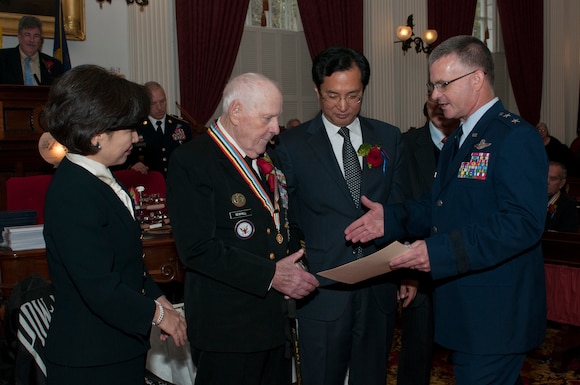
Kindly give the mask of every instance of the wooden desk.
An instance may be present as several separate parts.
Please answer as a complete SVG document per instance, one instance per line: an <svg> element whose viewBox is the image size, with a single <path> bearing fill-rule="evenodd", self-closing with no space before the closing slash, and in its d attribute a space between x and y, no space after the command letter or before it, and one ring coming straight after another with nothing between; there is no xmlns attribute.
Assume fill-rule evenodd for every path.
<svg viewBox="0 0 580 385"><path fill-rule="evenodd" d="M570 233L546 232L542 238L542 244L546 270L546 288L548 312L547 316L549 320L560 324L560 330L556 339L554 349L552 353L552 369L558 372L565 371L574 351L580 346L580 314L570 314L580 307L580 298L573 295L574 290L580 286L578 279L580 275L580 234Z"/></svg>
<svg viewBox="0 0 580 385"><path fill-rule="evenodd" d="M39 249L19 251L4 250L0 250L0 287L1 293L4 298L8 298L14 285L22 279L32 274L38 274L49 280L49 276L45 249ZM144 263L152 277L157 283L183 282L184 278L184 273L178 257L177 252L172 235L158 235L143 239L144 255Z"/></svg>

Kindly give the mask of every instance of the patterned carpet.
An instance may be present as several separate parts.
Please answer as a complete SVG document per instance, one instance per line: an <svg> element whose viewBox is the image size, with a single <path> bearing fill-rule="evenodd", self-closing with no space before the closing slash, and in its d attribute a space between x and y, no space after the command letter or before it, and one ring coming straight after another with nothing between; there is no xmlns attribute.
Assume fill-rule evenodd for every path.
<svg viewBox="0 0 580 385"><path fill-rule="evenodd" d="M580 353L573 359L568 366L568 370L561 373L555 373L550 368L551 362L549 358L554 345L554 340L559 330L551 324L548 329L546 339L543 345L531 353L529 355L524 365L521 376L525 385L580 385ZM430 385L451 385L455 384L452 365L448 361L449 352L443 349L438 349L434 358L434 362L432 372ZM396 384L397 362L399 346L400 346L399 329L397 329L391 356L389 360L388 379L388 385Z"/></svg>

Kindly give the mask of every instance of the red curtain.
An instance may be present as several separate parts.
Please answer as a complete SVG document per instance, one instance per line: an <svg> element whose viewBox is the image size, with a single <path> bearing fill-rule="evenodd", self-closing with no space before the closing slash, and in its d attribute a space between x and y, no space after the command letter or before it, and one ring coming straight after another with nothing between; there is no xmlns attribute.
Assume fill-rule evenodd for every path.
<svg viewBox="0 0 580 385"><path fill-rule="evenodd" d="M430 47L434 48L442 42L451 37L459 35L472 35L473 27L474 23L477 0L428 0L428 28L437 30L438 38Z"/></svg>
<svg viewBox="0 0 580 385"><path fill-rule="evenodd" d="M348 47L356 50L362 53L364 48L363 35L363 0L297 0L304 31L310 54L313 59L319 53L327 47L337 45Z"/></svg>
<svg viewBox="0 0 580 385"><path fill-rule="evenodd" d="M539 122L542 97L543 59L543 0L497 0L497 3L503 36L507 64L514 94L520 115L531 124L535 125Z"/></svg>
<svg viewBox="0 0 580 385"><path fill-rule="evenodd" d="M176 0L176 19L180 81L181 106L190 115L190 119L194 119L193 125L198 124L202 128L211 117L219 104L223 90L232 72L236 59L243 32L245 19L248 10L249 0L211 0Z"/></svg>

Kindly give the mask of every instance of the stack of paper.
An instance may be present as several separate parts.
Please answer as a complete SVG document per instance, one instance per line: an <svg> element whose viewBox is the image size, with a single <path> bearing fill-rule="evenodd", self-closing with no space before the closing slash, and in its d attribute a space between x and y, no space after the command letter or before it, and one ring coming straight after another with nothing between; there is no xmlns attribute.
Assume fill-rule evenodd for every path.
<svg viewBox="0 0 580 385"><path fill-rule="evenodd" d="M19 226L9 227L5 227L3 231L4 246L8 247L14 251L45 248L45 243L43 235L43 224L37 225Z"/></svg>
<svg viewBox="0 0 580 385"><path fill-rule="evenodd" d="M0 211L0 243L4 241L1 235L2 231L5 227L16 226L35 225L37 216L37 211L33 210L20 210L16 211Z"/></svg>

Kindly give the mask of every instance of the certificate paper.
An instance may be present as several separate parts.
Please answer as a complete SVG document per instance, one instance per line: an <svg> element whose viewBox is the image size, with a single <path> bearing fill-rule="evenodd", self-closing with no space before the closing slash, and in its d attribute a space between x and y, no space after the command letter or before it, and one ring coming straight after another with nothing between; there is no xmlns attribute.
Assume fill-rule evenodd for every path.
<svg viewBox="0 0 580 385"><path fill-rule="evenodd" d="M322 271L317 274L323 277L348 284L353 284L391 271L389 264L391 260L409 250L408 247L397 241L395 241L386 247L372 254L329 270Z"/></svg>

